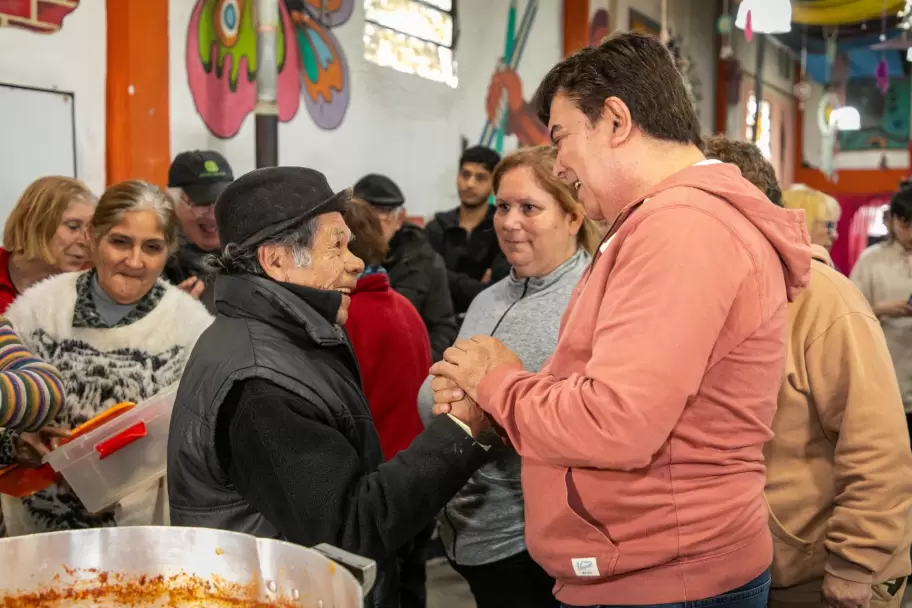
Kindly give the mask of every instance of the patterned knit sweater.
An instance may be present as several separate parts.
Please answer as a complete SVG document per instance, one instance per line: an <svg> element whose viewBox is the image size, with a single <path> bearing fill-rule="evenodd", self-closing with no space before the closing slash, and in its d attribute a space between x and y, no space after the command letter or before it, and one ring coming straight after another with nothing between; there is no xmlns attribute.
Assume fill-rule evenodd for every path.
<svg viewBox="0 0 912 608"><path fill-rule="evenodd" d="M57 416L63 402L63 387L59 373L54 367L35 357L25 347L6 317L0 316L0 428L33 432L43 427ZM3 460L0 454L0 466L11 464L11 460Z"/></svg>
<svg viewBox="0 0 912 608"><path fill-rule="evenodd" d="M6 312L27 348L59 370L63 381L66 403L52 423L67 428L77 426L121 401L140 402L178 382L190 352L198 337L212 320L204 306L187 294L159 280L129 314L112 327L107 326L97 312L91 293L92 271L58 275L37 284L20 296ZM76 496L60 484L23 499L2 496L2 506L9 534L18 535L36 532L117 525L114 510L98 514L89 514ZM131 522L150 524L156 507L159 482L143 496L131 495L128 503L144 512L137 517L131 514ZM11 449L16 437L14 431L0 433L0 454Z"/></svg>

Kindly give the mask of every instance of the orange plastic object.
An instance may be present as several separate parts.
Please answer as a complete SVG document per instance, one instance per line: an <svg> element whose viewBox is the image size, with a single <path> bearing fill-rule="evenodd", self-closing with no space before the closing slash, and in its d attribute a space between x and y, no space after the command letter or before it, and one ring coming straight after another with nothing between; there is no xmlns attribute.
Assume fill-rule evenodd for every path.
<svg viewBox="0 0 912 608"><path fill-rule="evenodd" d="M48 464L35 468L14 464L0 469L0 493L20 498L28 496L46 488L56 482L59 478L59 474ZM81 425L73 429L69 437L61 440L59 445L63 445L99 427L135 407L135 403L123 402L117 404Z"/></svg>

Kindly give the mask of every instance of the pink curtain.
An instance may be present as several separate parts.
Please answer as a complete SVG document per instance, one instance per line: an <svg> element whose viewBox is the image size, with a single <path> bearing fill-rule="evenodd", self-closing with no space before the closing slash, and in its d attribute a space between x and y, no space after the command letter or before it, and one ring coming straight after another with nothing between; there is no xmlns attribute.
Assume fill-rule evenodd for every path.
<svg viewBox="0 0 912 608"><path fill-rule="evenodd" d="M836 196L841 208L841 216L837 226L839 237L835 243L831 252L831 256L836 267L843 273L848 275L860 255L867 246L868 232L876 216L876 211L880 206L889 203L892 193L840 196Z"/></svg>
<svg viewBox="0 0 912 608"><path fill-rule="evenodd" d="M878 209L882 203L878 202L872 204L867 204L857 210L853 219L851 220L849 232L846 236L848 252L848 258L850 263L849 272L856 261L867 247L868 240L870 229L876 218Z"/></svg>

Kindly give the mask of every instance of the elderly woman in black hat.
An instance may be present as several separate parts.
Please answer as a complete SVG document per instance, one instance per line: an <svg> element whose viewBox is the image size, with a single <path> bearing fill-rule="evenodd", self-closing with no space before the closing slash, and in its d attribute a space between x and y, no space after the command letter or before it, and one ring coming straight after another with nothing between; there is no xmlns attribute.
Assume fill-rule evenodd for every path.
<svg viewBox="0 0 912 608"><path fill-rule="evenodd" d="M408 448L385 463L360 381L358 367L344 331L351 291L365 265L348 250L351 234L342 215L352 191L333 193L322 173L306 168L279 167L256 170L234 181L219 198L215 211L223 252L215 285L217 319L200 339L188 362L175 402L168 449L168 474L172 524L226 529L308 545L327 543L378 561L378 581L368 606L398 608L396 551L423 529L484 461L486 450L474 440L488 423L466 404L435 420Z"/></svg>
<svg viewBox="0 0 912 608"><path fill-rule="evenodd" d="M379 220L389 247L387 258L383 265L387 272L391 287L397 292L407 297L420 314L429 334L433 361L441 360L443 351L455 341L459 329L449 289L446 265L442 257L432 248L423 229L407 221L404 206L405 200L399 187L387 175L369 174L354 184L354 196L368 203Z"/></svg>

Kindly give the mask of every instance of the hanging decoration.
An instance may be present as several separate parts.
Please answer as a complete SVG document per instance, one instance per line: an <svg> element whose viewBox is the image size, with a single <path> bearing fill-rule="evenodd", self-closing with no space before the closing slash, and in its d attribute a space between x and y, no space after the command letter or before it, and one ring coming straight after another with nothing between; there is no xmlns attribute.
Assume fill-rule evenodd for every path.
<svg viewBox="0 0 912 608"><path fill-rule="evenodd" d="M889 89L889 68L883 51L881 51L881 56L875 71L875 76L878 87L882 95L886 95ZM880 37L880 44L885 43L887 38L887 0L883 0L883 8L881 17L882 27Z"/></svg>
<svg viewBox="0 0 912 608"><path fill-rule="evenodd" d="M836 61L838 28L823 27L823 34L826 41L826 68L827 90L818 104L817 113L818 127L821 134L821 150L820 169L827 178L832 180L835 176L835 159L838 143L837 131L836 126L831 120L831 113L841 105L840 97L837 92L844 86L844 71L837 70Z"/></svg>
<svg viewBox="0 0 912 608"><path fill-rule="evenodd" d="M723 10L721 15L717 21L716 28L721 38L720 59L728 59L734 56L734 50L731 41L731 34L733 27L733 22L730 11L729 0L724 0L723 5Z"/></svg>
<svg viewBox="0 0 912 608"><path fill-rule="evenodd" d="M673 35L666 45L673 57L675 64L683 79L689 98L695 109L699 111L699 105L702 99L701 88L702 83L695 65L691 58L684 54L682 40L680 35Z"/></svg>
<svg viewBox="0 0 912 608"><path fill-rule="evenodd" d="M660 39L663 44L668 45L670 38L667 13L667 0L661 0L661 20Z"/></svg>
<svg viewBox="0 0 912 608"><path fill-rule="evenodd" d="M905 0L905 3L902 9L899 13L900 22L899 27L905 30L909 30L912 25L912 0Z"/></svg>
<svg viewBox="0 0 912 608"><path fill-rule="evenodd" d="M886 95L889 89L889 71L888 64L885 58L881 57L875 71L875 76L878 88L884 96Z"/></svg>
<svg viewBox="0 0 912 608"><path fill-rule="evenodd" d="M750 41L754 32L768 34L789 32L791 28L791 18L792 10L790 0L742 0L736 18L735 25L745 31L746 40Z"/></svg>
<svg viewBox="0 0 912 608"><path fill-rule="evenodd" d="M799 81L793 86L793 93L798 101L799 109L803 111L806 103L810 96L812 88L807 78L807 59L808 55L807 42L807 26L803 26L802 45L800 63L800 72Z"/></svg>
<svg viewBox="0 0 912 608"><path fill-rule="evenodd" d="M839 104L838 96L831 91L827 91L820 100L817 110L817 118L818 126L821 136L821 147L820 168L827 179L832 179L835 173L835 160L837 141L837 127L830 119L832 113Z"/></svg>

